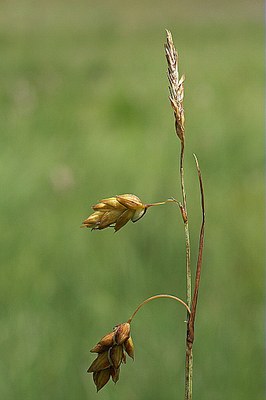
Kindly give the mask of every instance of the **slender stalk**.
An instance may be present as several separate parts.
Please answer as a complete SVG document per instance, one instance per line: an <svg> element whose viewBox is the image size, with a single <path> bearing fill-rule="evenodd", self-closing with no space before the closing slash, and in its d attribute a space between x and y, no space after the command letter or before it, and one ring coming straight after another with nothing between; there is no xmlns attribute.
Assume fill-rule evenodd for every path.
<svg viewBox="0 0 266 400"><path fill-rule="evenodd" d="M181 142L180 166L180 179L181 183L182 201L183 210L182 215L184 223L185 236L186 248L186 289L187 303L190 308L191 304L192 291L191 286L191 270L190 261L191 257L190 242L190 238L188 221L188 217L186 199L185 183L184 176L184 157L185 143L184 138Z"/></svg>
<svg viewBox="0 0 266 400"><path fill-rule="evenodd" d="M182 216L183 214L185 236L186 250L186 286L187 304L191 307L192 290L191 275L191 256L190 239L188 219L186 199L185 183L184 178L184 160L185 142L184 137L181 141L180 168L180 174L183 209ZM192 345L189 340L190 336L190 314L187 317L188 322L187 323L186 348L185 374L185 400L192 400L192 390L193 368L193 362Z"/></svg>
<svg viewBox="0 0 266 400"><path fill-rule="evenodd" d="M177 297L172 295L164 294L158 294L160 295L155 295L144 300L136 309L133 313L132 315L127 322L130 323L134 317L140 309L143 306L149 302L156 299L163 298L168 298L173 299L184 305L187 310L188 314L192 313L191 312L190 309L186 303L184 301Z"/></svg>
<svg viewBox="0 0 266 400"><path fill-rule="evenodd" d="M163 205L169 202L178 202L173 198L169 198L171 199L167 199L167 200L162 202L152 203L145 204L146 209L147 208L155 206Z"/></svg>

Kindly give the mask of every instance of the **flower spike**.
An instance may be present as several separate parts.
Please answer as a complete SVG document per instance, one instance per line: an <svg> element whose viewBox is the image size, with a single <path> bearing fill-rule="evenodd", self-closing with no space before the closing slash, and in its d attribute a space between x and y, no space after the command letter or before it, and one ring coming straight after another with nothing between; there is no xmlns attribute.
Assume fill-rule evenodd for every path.
<svg viewBox="0 0 266 400"><path fill-rule="evenodd" d="M123 194L101 200L102 201L91 207L94 211L88 218L84 220L81 227L87 227L92 229L90 230L100 230L104 229L108 227L113 227L115 231L120 230L130 219L132 222L136 222L143 217L149 207L165 204L167 202L172 202L172 199L168 199L167 201L158 203L145 204L136 196L132 194Z"/></svg>
<svg viewBox="0 0 266 400"><path fill-rule="evenodd" d="M87 371L89 373L93 373L93 380L97 388L97 392L106 385L111 377L115 384L119 379L120 369L121 364L126 362L126 353L134 360L134 347L132 339L130 335L130 324L127 322L117 325L112 332L104 336L90 351L94 353L98 353L97 357L90 366Z"/></svg>

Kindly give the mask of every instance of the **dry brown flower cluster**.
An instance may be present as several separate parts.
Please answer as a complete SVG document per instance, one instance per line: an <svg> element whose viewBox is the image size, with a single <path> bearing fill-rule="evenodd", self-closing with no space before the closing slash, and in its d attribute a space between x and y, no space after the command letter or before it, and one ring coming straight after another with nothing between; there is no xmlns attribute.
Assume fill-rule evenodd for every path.
<svg viewBox="0 0 266 400"><path fill-rule="evenodd" d="M106 385L111 376L114 383L115 383L119 380L120 368L121 363L126 363L126 352L134 360L134 348L132 339L130 335L130 323L123 323L116 326L113 331L104 336L91 350L92 353L98 353L97 357L86 372L93 373L93 379L97 389L97 392Z"/></svg>
<svg viewBox="0 0 266 400"><path fill-rule="evenodd" d="M93 230L100 230L104 229L108 227L114 227L115 232L120 229L130 220L134 222L138 221L145 213L148 207L142 203L140 199L136 196L132 194L125 194L112 197L101 200L98 204L92 206L94 213L90 215L87 219L83 221L82 227L87 227Z"/></svg>

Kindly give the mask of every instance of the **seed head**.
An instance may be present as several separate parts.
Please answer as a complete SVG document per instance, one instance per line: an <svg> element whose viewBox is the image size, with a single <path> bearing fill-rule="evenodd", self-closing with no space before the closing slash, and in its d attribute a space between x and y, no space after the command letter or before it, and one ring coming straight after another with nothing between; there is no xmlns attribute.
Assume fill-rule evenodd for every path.
<svg viewBox="0 0 266 400"><path fill-rule="evenodd" d="M94 353L98 353L97 357L90 366L87 371L89 373L93 373L93 379L98 392L103 387L104 387L111 377L115 384L119 379L120 371L120 367L122 363L126 364L126 352L134 360L134 348L132 339L130 335L130 323L123 323L116 326L111 333L109 333L102 338L90 351Z"/></svg>
<svg viewBox="0 0 266 400"><path fill-rule="evenodd" d="M147 209L147 206L141 202L141 200L136 196L132 194L125 194L109 198L103 199L97 204L91 207L95 211L87 219L83 221L82 227L87 227L93 230L100 230L104 229L108 227L113 227L116 232L120 229L130 220L134 222L138 221L145 213Z"/></svg>

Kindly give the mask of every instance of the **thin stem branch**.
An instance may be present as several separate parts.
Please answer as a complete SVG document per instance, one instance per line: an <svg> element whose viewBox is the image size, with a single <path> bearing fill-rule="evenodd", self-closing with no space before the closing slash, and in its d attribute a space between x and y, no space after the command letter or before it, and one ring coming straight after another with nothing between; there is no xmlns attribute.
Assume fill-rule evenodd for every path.
<svg viewBox="0 0 266 400"><path fill-rule="evenodd" d="M134 317L140 309L143 306L149 302L156 299L163 298L168 298L173 299L184 305L187 310L187 311L190 315L191 312L190 309L186 303L184 301L177 297L172 295L164 294L160 294L148 298L141 303L136 309L133 313L132 315L127 322L130 323Z"/></svg>
<svg viewBox="0 0 266 400"><path fill-rule="evenodd" d="M178 202L173 198L169 198L171 199L167 199L167 200L162 202L152 203L145 204L146 209L147 208L155 206L163 205L170 202Z"/></svg>

